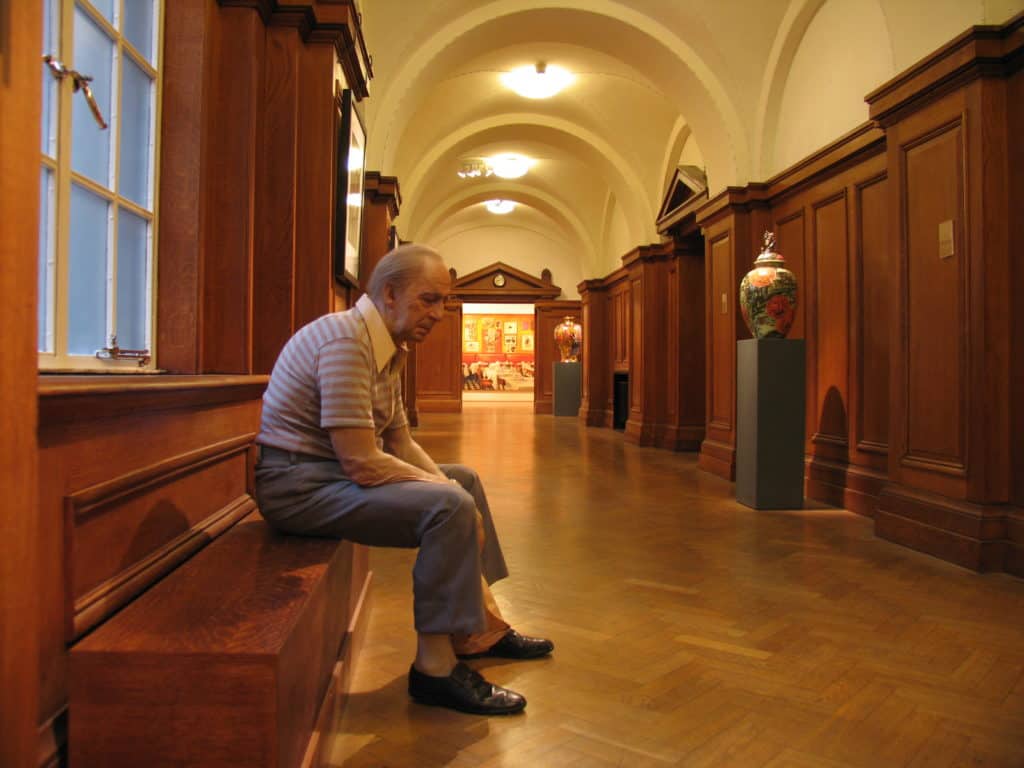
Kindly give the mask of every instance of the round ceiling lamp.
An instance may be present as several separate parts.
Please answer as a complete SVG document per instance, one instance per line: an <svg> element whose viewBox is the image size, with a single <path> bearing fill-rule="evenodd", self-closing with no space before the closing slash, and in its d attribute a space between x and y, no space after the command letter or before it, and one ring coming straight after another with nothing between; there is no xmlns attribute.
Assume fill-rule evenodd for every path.
<svg viewBox="0 0 1024 768"><path fill-rule="evenodd" d="M508 179L512 179L519 178L525 175L533 164L532 160L526 156L512 153L508 153L487 158L487 162L494 174L501 178Z"/></svg>
<svg viewBox="0 0 1024 768"><path fill-rule="evenodd" d="M535 67L529 66L520 67L501 75L501 79L504 85L523 97L533 99L543 99L552 97L572 83L575 78L569 71L557 66L548 66L543 62L538 62Z"/></svg>
<svg viewBox="0 0 1024 768"><path fill-rule="evenodd" d="M485 202L486 207L492 214L504 215L513 211L516 206L516 202L509 200L493 199Z"/></svg>

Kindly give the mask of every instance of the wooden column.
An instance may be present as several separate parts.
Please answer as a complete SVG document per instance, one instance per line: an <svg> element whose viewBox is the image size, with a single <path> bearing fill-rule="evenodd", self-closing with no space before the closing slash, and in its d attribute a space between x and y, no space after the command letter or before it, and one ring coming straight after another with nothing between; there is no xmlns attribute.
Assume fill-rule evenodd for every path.
<svg viewBox="0 0 1024 768"><path fill-rule="evenodd" d="M582 393L579 417L586 426L608 427L612 425L605 420L607 403L611 393L612 375L608 329L607 294L602 280L588 280L579 284L577 289L581 297L581 308L583 337L582 354Z"/></svg>
<svg viewBox="0 0 1024 768"><path fill-rule="evenodd" d="M705 331L704 244L698 233L687 237L674 237L668 264L666 311L667 324L666 329L667 352L666 367L665 425L657 446L673 450L698 450L705 435Z"/></svg>
<svg viewBox="0 0 1024 768"><path fill-rule="evenodd" d="M461 361L462 327L462 301L447 301L444 319L437 323L424 341L415 346L415 366L416 408L422 412L460 413L462 409L462 384Z"/></svg>
<svg viewBox="0 0 1024 768"><path fill-rule="evenodd" d="M1010 104L1021 92L1019 81L1024 49L1023 13L1003 27L975 27L920 64L868 95L871 117L886 127L890 210L894 215L888 244L897 261L889 297L895 312L892 326L889 482L880 495L874 526L880 536L980 571L1020 565L1020 509L1007 506L1020 500L1020 434L1010 429L1024 392L1024 381L1019 377L1020 336L1013 323L1023 310L1012 277L1019 276L1021 200L1009 194L1020 173L1019 122L1011 125Z"/></svg>
<svg viewBox="0 0 1024 768"><path fill-rule="evenodd" d="M365 175L365 185L360 274L361 287L365 290L369 278L379 261L391 248L391 229L394 219L399 215L401 203L400 185L397 178L392 176L383 176L377 171L368 171Z"/></svg>
<svg viewBox="0 0 1024 768"><path fill-rule="evenodd" d="M652 445L661 441L664 429L668 382L667 377L667 326L673 323L667 312L669 273L668 260L673 247L669 244L639 246L623 258L623 265L628 274L631 307L629 325L630 344L629 367L629 412L624 435L628 441L641 445Z"/></svg>
<svg viewBox="0 0 1024 768"><path fill-rule="evenodd" d="M38 517L36 487L37 466L37 272L40 162L40 41L42 37L42 13L40 3L4 3L5 25L0 42L0 103L18 110L0 122L0 207L3 223L0 251L0 338L3 354L0 369L0 418L4 434L0 444L0 579L0 764L14 768L36 766L39 698L39 649L38 622L40 567L37 556Z"/></svg>
<svg viewBox="0 0 1024 768"><path fill-rule="evenodd" d="M738 292L740 283L756 256L762 233L769 221L769 213L759 184L742 189L728 189L710 201L697 212L697 222L702 228L705 241L706 394L706 436L701 445L698 467L730 480L735 477L735 413L736 340L751 337L739 311Z"/></svg>

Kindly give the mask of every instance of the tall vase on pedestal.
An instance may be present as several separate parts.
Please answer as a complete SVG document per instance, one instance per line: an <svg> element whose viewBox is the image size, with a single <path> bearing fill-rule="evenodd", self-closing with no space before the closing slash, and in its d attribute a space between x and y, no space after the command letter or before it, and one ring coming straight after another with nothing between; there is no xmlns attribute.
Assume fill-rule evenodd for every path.
<svg viewBox="0 0 1024 768"><path fill-rule="evenodd" d="M742 279L739 295L741 311L745 322L754 338L785 338L793 324L798 303L798 288L796 279L792 272L785 268L785 258L775 251L775 234L765 231L762 251L754 262L753 269Z"/></svg>
<svg viewBox="0 0 1024 768"><path fill-rule="evenodd" d="M554 328L554 339L560 355L560 362L578 362L580 354L582 337L582 327L572 316L567 316Z"/></svg>

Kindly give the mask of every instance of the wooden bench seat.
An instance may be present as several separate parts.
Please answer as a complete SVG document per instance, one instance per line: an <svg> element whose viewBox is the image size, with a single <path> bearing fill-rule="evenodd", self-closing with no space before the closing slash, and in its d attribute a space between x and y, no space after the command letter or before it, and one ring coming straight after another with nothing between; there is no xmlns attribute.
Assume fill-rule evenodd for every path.
<svg viewBox="0 0 1024 768"><path fill-rule="evenodd" d="M353 585L353 575L366 574L365 550L332 540L277 535L254 512L72 648L69 711L71 765L78 767L232 766L290 768L309 762L317 736L317 723L338 693L339 655L351 650L350 626L361 614L369 578Z"/></svg>

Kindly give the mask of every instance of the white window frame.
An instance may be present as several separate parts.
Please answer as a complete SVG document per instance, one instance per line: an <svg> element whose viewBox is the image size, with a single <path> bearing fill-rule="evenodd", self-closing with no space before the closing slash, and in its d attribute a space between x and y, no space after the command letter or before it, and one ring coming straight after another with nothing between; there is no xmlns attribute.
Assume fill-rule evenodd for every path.
<svg viewBox="0 0 1024 768"><path fill-rule="evenodd" d="M40 247L47 247L47 278L40 274L39 290L48 292L45 300L48 314L46 340L49 351L38 351L39 369L46 372L150 373L156 371L157 249L159 221L159 175L164 19L167 0L156 0L154 66L87 0L57 0L59 24L53 33L53 51L47 51L72 69L74 60L74 17L76 5L115 42L111 96L111 115L104 115L111 131L121 131L124 58L128 57L153 79L155 90L149 151L152 182L152 212L120 194L120 133L114 134L110 142L112 191L86 177L72 171L71 162L73 99L84 99L84 93L74 93L71 76L59 82L55 101L56 119L56 160L41 152L40 175L45 167L53 173L53 216L47 233L42 233ZM107 345L114 325L117 297L118 211L124 208L149 222L146 336L148 340L149 361L141 364L138 359L102 359L94 355L68 355L68 296L71 198L72 180L81 187L101 197L109 203L107 259ZM116 20L124 18L124 4L134 0L116 0Z"/></svg>

